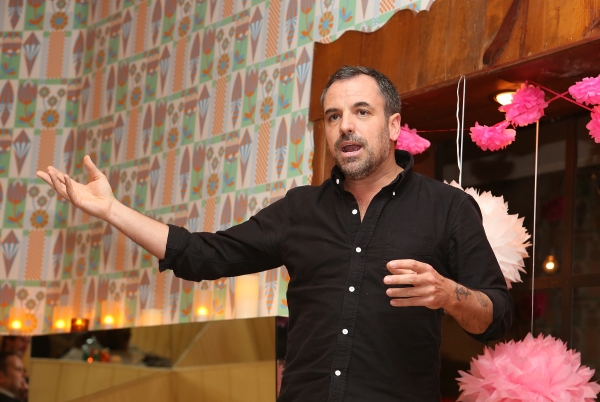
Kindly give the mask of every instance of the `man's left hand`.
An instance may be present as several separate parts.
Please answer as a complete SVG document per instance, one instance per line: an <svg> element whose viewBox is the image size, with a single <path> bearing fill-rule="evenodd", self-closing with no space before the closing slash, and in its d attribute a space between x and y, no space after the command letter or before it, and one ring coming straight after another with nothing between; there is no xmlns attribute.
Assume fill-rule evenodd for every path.
<svg viewBox="0 0 600 402"><path fill-rule="evenodd" d="M440 275L433 267L428 264L414 260L394 260L387 263L386 267L392 274L385 277L383 282L387 285L409 285L408 287L396 288L388 288L385 293L393 299L390 302L392 306L400 307L413 306L424 306L431 309L437 309L445 307L453 296L455 285L453 281Z"/></svg>

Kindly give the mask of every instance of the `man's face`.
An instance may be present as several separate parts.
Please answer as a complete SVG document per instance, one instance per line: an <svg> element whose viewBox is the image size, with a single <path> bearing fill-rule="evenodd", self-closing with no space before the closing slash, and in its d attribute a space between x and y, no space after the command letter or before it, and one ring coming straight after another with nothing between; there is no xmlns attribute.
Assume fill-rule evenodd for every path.
<svg viewBox="0 0 600 402"><path fill-rule="evenodd" d="M30 343L30 338L25 336L17 336L13 338L4 338L4 350L16 353L21 357L24 356Z"/></svg>
<svg viewBox="0 0 600 402"><path fill-rule="evenodd" d="M6 372L0 371L0 388L3 388L16 395L22 394L28 387L26 380L25 370L22 362L20 358L16 356L9 356L7 359L7 368Z"/></svg>
<svg viewBox="0 0 600 402"><path fill-rule="evenodd" d="M390 154L393 147L391 141L395 141L398 137L400 120L398 113L386 119L385 114L385 103L374 78L364 75L360 75L350 79L336 82L329 87L324 100L325 128L328 146L337 164L347 178L354 180L362 179L373 174L390 158Z"/></svg>

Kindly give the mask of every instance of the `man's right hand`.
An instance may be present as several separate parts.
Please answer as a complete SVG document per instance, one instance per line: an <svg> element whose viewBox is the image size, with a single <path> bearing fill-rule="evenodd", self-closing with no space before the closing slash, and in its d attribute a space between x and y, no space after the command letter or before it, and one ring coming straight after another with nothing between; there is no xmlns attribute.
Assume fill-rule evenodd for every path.
<svg viewBox="0 0 600 402"><path fill-rule="evenodd" d="M90 176L90 181L86 184L79 183L50 165L46 172L38 171L36 175L47 183L61 196L68 200L76 207L88 214L103 220L114 226L132 240L144 248L153 255L160 259L164 258L169 230L168 226L155 220L124 205L115 198L107 178L95 165L89 156L85 156L83 162Z"/></svg>
<svg viewBox="0 0 600 402"><path fill-rule="evenodd" d="M51 166L47 167L47 172L39 171L36 174L47 183L61 196L70 201L73 205L92 216L108 221L109 220L113 205L116 201L109 183L106 177L96 166L87 154L82 161L90 177L90 181L86 184L79 183L55 168Z"/></svg>

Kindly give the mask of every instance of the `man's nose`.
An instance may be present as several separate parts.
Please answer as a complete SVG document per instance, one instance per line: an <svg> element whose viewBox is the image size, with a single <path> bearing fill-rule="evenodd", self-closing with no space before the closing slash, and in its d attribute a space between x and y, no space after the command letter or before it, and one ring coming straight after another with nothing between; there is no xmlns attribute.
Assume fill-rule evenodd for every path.
<svg viewBox="0 0 600 402"><path fill-rule="evenodd" d="M354 122L354 120L350 114L345 114L341 119L340 130L341 134L351 133L355 131Z"/></svg>

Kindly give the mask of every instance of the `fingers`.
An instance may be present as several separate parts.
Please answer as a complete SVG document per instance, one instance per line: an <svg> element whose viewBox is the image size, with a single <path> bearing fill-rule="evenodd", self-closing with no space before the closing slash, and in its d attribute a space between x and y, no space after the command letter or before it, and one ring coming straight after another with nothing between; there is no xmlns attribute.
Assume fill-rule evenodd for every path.
<svg viewBox="0 0 600 402"><path fill-rule="evenodd" d="M393 260L387 263L386 267L392 274L396 274L411 273L406 271L411 271L414 273L421 273L426 272L432 269L430 265L422 262L410 259L405 259L401 260Z"/></svg>

